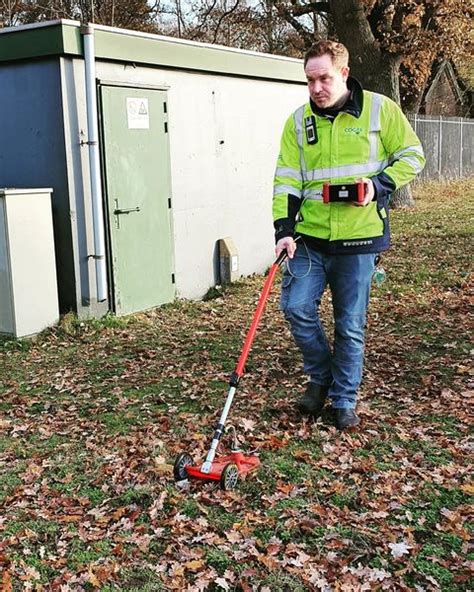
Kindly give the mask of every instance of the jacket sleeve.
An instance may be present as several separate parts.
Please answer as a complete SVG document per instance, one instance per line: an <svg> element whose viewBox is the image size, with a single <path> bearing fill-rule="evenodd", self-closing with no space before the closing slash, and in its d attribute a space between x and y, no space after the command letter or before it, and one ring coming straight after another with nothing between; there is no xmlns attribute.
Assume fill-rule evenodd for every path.
<svg viewBox="0 0 474 592"><path fill-rule="evenodd" d="M390 177L381 172L378 175L371 177L372 182L374 186L374 200L378 201L382 207L386 201L395 190L396 188L395 184Z"/></svg>
<svg viewBox="0 0 474 592"><path fill-rule="evenodd" d="M423 170L426 161L421 143L399 106L393 101L385 97L382 113L380 136L386 151L389 155L389 164L383 171L383 175L392 181L396 190L413 180L415 176Z"/></svg>
<svg viewBox="0 0 474 592"><path fill-rule="evenodd" d="M280 148L274 180L273 209L273 217L276 241L287 236L293 236L296 218L301 204L302 188L302 177L300 161L300 153L297 141L293 115L287 120L282 134Z"/></svg>

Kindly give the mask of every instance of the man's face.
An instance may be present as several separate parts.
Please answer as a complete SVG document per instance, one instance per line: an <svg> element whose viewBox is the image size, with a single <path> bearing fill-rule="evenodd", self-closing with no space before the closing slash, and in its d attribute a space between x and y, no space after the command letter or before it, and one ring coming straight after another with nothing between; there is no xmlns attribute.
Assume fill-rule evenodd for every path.
<svg viewBox="0 0 474 592"><path fill-rule="evenodd" d="M349 72L348 66L338 67L333 64L330 55L326 54L318 57L313 57L309 59L305 67L305 72L307 79L310 96L316 106L323 109L332 107L340 101L347 92L347 87L346 82Z"/></svg>

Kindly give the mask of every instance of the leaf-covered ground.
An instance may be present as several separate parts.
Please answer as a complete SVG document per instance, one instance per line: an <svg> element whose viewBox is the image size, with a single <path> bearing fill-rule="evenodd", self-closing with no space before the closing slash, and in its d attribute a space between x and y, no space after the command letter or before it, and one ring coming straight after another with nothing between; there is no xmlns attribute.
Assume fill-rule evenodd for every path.
<svg viewBox="0 0 474 592"><path fill-rule="evenodd" d="M0 341L0 589L5 590L103 590L150 591L154 590L331 591L382 590L473 590L469 514L474 488L470 471L472 410L469 325L473 290L469 275L474 181L418 186L417 208L392 213L394 247L383 259L388 281L373 290L368 327L365 375L360 398L361 429L343 435L336 430L329 412L318 422L301 418L292 407L304 384L300 360L278 308L278 288L273 291L230 417L246 450L258 450L263 466L229 493L211 484L193 483L182 489L174 484L170 466L179 451L189 451L197 461L203 459L227 392L227 385L263 283L263 277L249 278L203 302L179 302L132 318L79 322L68 315L59 326L31 341ZM330 300L326 297L322 308L330 331Z"/></svg>

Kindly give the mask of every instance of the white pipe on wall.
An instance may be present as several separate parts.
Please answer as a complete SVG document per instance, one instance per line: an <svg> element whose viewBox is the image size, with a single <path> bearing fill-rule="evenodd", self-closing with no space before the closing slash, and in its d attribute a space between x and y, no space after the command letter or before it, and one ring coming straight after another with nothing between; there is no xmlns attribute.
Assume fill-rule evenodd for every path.
<svg viewBox="0 0 474 592"><path fill-rule="evenodd" d="M95 252L93 256L95 261L97 290L97 298L99 302L106 300L108 295L105 250L105 236L101 177L99 147L98 122L97 99L95 64L94 31L93 25L88 24L81 27L84 43L85 76L88 130L88 137L90 173L94 239L94 248Z"/></svg>

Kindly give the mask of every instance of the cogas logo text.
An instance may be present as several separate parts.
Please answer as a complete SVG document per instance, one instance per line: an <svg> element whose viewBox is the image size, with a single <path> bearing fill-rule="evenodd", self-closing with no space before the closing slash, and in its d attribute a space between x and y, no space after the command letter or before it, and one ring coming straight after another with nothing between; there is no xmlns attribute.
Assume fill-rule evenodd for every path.
<svg viewBox="0 0 474 592"><path fill-rule="evenodd" d="M359 127L347 127L343 129L346 134L354 134L359 135L363 130L363 128Z"/></svg>

